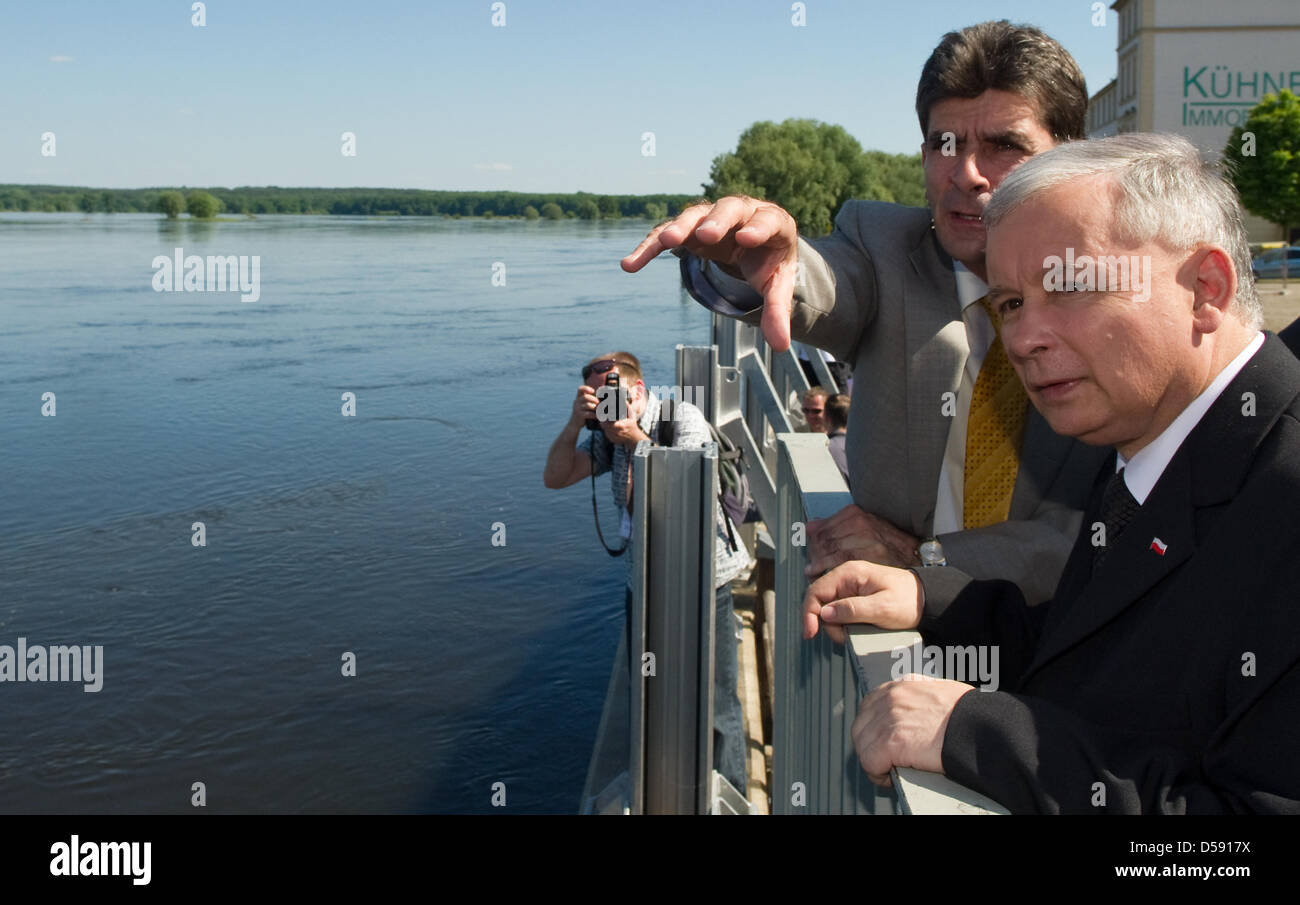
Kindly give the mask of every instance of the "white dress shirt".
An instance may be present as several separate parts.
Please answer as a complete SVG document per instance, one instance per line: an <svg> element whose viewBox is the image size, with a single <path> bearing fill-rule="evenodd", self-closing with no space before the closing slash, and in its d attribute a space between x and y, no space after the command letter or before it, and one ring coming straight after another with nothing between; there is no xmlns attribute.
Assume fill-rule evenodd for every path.
<svg viewBox="0 0 1300 905"><path fill-rule="evenodd" d="M1140 450L1129 460L1117 452L1116 470L1125 469L1123 479L1130 492L1140 505L1144 503L1180 446L1212 405L1264 343L1264 333L1259 333L1177 417L1157 438Z"/></svg>
<svg viewBox="0 0 1300 905"><path fill-rule="evenodd" d="M987 284L959 262L954 262L954 273L969 352L963 371L940 474L932 532L936 535L963 530L964 460L971 398L980 367L996 335L990 319L982 306L977 304L988 292Z"/></svg>

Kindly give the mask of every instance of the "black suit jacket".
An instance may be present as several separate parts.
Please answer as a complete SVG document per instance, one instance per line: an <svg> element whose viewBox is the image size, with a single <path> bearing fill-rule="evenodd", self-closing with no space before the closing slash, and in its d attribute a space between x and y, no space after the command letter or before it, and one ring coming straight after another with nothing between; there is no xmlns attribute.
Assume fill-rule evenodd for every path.
<svg viewBox="0 0 1300 905"><path fill-rule="evenodd" d="M1095 577L1090 572L1102 485L1114 469L1114 457L1100 472L1083 525L1052 602L1028 608L1015 585L1002 581L973 583L945 609L927 614L920 628L930 644L998 644L1002 691L968 693L956 703L947 729L942 754L945 774L1019 812L1300 812L1300 460L1300 362L1271 334L1184 441L1133 521L1116 541Z"/></svg>
<svg viewBox="0 0 1300 905"><path fill-rule="evenodd" d="M1279 333L1279 337L1294 354L1300 357L1300 318L1285 328Z"/></svg>

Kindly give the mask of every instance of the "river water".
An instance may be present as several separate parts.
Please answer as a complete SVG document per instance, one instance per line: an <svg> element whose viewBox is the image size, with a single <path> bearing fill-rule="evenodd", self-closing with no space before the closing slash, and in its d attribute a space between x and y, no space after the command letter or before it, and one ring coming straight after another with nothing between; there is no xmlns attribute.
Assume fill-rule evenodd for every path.
<svg viewBox="0 0 1300 905"><path fill-rule="evenodd" d="M0 646L103 646L99 692L75 682L0 681L0 812L190 813L199 783L209 812L493 812L494 783L503 783L508 811L563 813L576 811L623 616L624 565L599 549L586 485L550 492L540 482L545 453L567 417L582 362L602 351L623 347L641 356L649 383L672 384L674 345L706 342L708 313L682 294L671 255L632 277L617 267L649 223L275 217L202 224L143 215L5 214L0 216L0 500ZM233 291L154 291L155 257L182 254L258 256L261 298L245 304ZM605 479L599 484L606 534L617 533ZM345 393L355 394L355 416L342 415ZM207 545L193 544L199 522Z"/></svg>

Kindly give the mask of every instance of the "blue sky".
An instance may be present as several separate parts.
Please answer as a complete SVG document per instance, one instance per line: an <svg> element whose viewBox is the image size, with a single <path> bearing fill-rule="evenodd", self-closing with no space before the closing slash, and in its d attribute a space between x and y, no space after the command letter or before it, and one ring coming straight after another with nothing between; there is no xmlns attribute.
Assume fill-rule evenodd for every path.
<svg viewBox="0 0 1300 905"><path fill-rule="evenodd" d="M1094 93L1115 75L1116 14L1095 28L1090 0L915 0L908 2L805 0L807 26L794 27L790 0L657 3L505 0L506 27L492 27L491 0L464 2L312 2L209 0L204 28L192 27L189 0L96 2L2 0L0 20L6 51L0 59L0 182L132 187L159 185L375 186L607 193L698 192L714 156L734 148L738 135L754 121L804 117L841 124L868 149L916 151L921 139L912 106L919 68L944 32L986 19L1005 18L1042 27L1076 56ZM41 157L41 134L55 132L57 156ZM342 156L340 135L355 132L357 156ZM641 135L655 133L655 157L643 156Z"/></svg>

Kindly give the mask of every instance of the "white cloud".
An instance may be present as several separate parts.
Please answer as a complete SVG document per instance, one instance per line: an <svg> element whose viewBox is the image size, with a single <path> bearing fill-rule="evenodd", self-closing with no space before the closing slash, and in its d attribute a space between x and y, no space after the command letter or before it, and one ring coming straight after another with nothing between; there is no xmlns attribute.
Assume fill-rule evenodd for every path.
<svg viewBox="0 0 1300 905"><path fill-rule="evenodd" d="M65 55L54 55L49 58L50 62L57 63L64 63L71 62L75 59L71 56Z"/></svg>
<svg viewBox="0 0 1300 905"><path fill-rule="evenodd" d="M503 172L508 172L513 170L513 166L507 163L483 163L475 164L474 167L477 170L483 170Z"/></svg>

